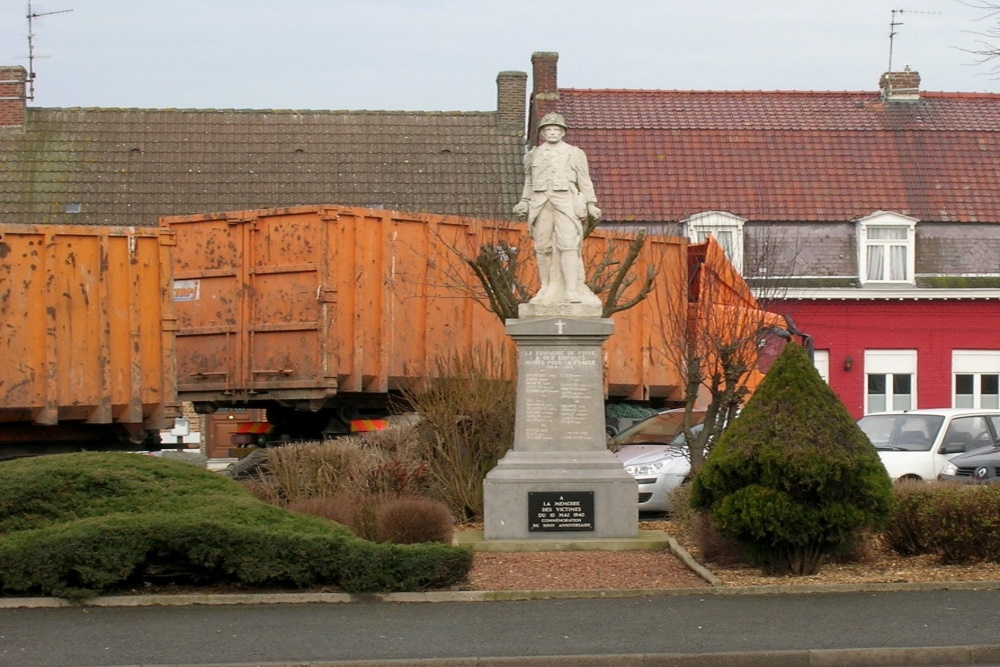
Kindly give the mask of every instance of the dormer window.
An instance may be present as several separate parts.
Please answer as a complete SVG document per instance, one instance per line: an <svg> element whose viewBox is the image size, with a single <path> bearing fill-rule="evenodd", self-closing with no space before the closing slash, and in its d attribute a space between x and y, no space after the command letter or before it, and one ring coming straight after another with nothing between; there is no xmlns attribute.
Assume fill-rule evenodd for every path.
<svg viewBox="0 0 1000 667"><path fill-rule="evenodd" d="M858 221L859 275L862 284L881 283L914 284L915 262L915 233L916 219L893 213L879 211Z"/></svg>
<svg viewBox="0 0 1000 667"><path fill-rule="evenodd" d="M694 215L683 221L688 239L692 242L697 243L704 242L710 234L724 250L726 255L737 271L742 272L742 266L744 249L743 244L743 233L744 219L726 212L712 211Z"/></svg>

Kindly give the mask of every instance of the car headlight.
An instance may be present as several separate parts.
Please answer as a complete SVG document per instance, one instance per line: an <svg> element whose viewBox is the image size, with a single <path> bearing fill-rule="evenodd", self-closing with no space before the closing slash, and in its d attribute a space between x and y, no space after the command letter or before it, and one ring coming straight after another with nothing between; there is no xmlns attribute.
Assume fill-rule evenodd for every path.
<svg viewBox="0 0 1000 667"><path fill-rule="evenodd" d="M948 461L943 467L940 474L954 476L958 471L958 467L954 464Z"/></svg>
<svg viewBox="0 0 1000 667"><path fill-rule="evenodd" d="M666 460L662 460L651 463L624 466L627 473L635 477L639 477L656 475L663 469L666 464Z"/></svg>

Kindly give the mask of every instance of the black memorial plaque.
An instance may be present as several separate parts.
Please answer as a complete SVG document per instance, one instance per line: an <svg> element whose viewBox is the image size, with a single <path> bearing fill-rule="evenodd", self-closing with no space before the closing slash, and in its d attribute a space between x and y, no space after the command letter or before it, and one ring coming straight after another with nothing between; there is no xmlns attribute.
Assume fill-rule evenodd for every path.
<svg viewBox="0 0 1000 667"><path fill-rule="evenodd" d="M595 531L594 506L594 491L584 492L528 492L528 512L529 532Z"/></svg>

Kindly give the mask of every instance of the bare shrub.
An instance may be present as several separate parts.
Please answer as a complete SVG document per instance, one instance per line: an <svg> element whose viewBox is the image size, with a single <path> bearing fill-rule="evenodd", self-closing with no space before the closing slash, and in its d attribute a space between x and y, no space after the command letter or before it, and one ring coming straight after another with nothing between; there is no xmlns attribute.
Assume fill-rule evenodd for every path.
<svg viewBox="0 0 1000 667"><path fill-rule="evenodd" d="M980 562L1000 562L1000 484L979 484L944 483L934 485L933 508L934 523L928 539L929 545L943 564L975 563Z"/></svg>
<svg viewBox="0 0 1000 667"><path fill-rule="evenodd" d="M375 541L382 542L388 541L398 544L413 544L427 542L437 542L451 544L454 532L453 520L447 506L443 502L427 498L415 497L403 497L385 500L376 512L375 523Z"/></svg>
<svg viewBox="0 0 1000 667"><path fill-rule="evenodd" d="M292 444L268 449L268 481L275 486L277 494L285 502L321 496L331 496L348 486L351 473L358 468L361 451L349 438L330 441Z"/></svg>
<svg viewBox="0 0 1000 667"><path fill-rule="evenodd" d="M458 520L479 520L483 514L483 482L486 475L513 445L515 405L515 388L512 379L515 365L513 348L496 348L489 344L474 348L470 352L437 358L438 376L425 386L409 388L405 393L406 401L423 417L419 429L421 446L420 457L427 465L427 485L431 495L442 500Z"/></svg>
<svg viewBox="0 0 1000 667"><path fill-rule="evenodd" d="M692 540L697 546L703 560L721 566L729 566L747 564L748 561L737 542L721 534L717 529L710 516L701 512L693 512L691 517L692 533Z"/></svg>
<svg viewBox="0 0 1000 667"><path fill-rule="evenodd" d="M280 505L281 501L280 497L275 486L267 481L262 479L246 479L239 482L257 499L272 505Z"/></svg>
<svg viewBox="0 0 1000 667"><path fill-rule="evenodd" d="M893 486L893 509L889 520L882 533L889 547L901 555L909 556L931 553L930 540L932 527L937 521L932 510L934 503L935 486L922 481L903 481Z"/></svg>
<svg viewBox="0 0 1000 667"><path fill-rule="evenodd" d="M284 502L307 498L332 496L342 492L384 495L419 493L424 488L427 465L418 458L419 448L412 444L402 445L397 434L379 436L372 433L321 442L287 445L269 450L268 475L261 481L274 487L274 494Z"/></svg>
<svg viewBox="0 0 1000 667"><path fill-rule="evenodd" d="M333 496L308 498L302 498L291 501L285 506L289 511L321 517L344 525L357 535L355 524L358 511L358 497L351 493L340 493Z"/></svg>

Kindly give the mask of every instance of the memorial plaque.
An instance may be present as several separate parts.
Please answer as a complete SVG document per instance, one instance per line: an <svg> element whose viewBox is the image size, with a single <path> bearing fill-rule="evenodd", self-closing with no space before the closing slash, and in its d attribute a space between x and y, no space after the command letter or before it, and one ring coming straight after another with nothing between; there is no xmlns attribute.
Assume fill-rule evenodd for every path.
<svg viewBox="0 0 1000 667"><path fill-rule="evenodd" d="M594 491L584 492L528 492L528 520L529 532L595 531L594 512Z"/></svg>

